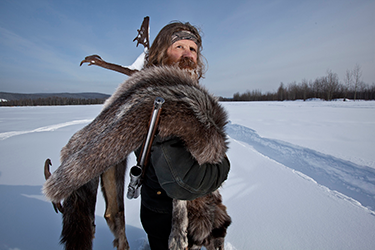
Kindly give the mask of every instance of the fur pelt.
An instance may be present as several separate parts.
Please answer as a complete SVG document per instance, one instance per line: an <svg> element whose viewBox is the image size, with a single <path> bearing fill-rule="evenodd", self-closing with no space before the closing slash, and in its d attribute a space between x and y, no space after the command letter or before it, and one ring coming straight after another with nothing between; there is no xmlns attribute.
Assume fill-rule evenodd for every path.
<svg viewBox="0 0 375 250"><path fill-rule="evenodd" d="M187 148L199 164L220 162L223 158L227 149L226 137L224 127L227 122L227 114L214 97L213 97L191 77L189 72L172 67L155 67L138 72L130 77L116 92L106 104L106 108L88 125L73 135L61 152L61 165L44 184L43 191L47 198L55 202L59 202L81 186L104 172L109 168L123 161L127 156L141 145L145 138L154 99L159 96L165 99L158 128L160 137L176 136L183 140Z"/></svg>
<svg viewBox="0 0 375 250"><path fill-rule="evenodd" d="M47 198L54 202L58 202L71 197L85 184L101 176L102 180L111 168L120 164L125 161L128 155L139 147L145 139L153 103L156 97L165 98L158 128L158 132L161 137L175 136L183 140L187 148L199 164L208 163L220 163L224 157L227 147L226 135L224 129L227 122L227 114L214 97L207 92L188 71L183 70L173 67L153 67L141 71L133 75L117 89L115 93L107 100L101 113L88 125L73 135L67 144L61 151L61 165L44 184L43 191ZM182 206L186 210L180 218L184 219L188 215L189 223L182 223L179 230L187 231L189 240L194 245L208 245L211 238L223 238L230 223L230 218L227 214L225 206L221 202L220 192L215 192L191 202L174 201L175 208ZM201 225L198 215L205 216L204 224L210 222L209 225ZM123 205L117 203L119 214L123 217ZM114 217L106 217L108 224ZM114 244L118 246L116 242L120 239L116 238ZM118 229L110 228L114 232ZM201 209L198 214L195 212ZM201 234L195 236L191 234Z"/></svg>

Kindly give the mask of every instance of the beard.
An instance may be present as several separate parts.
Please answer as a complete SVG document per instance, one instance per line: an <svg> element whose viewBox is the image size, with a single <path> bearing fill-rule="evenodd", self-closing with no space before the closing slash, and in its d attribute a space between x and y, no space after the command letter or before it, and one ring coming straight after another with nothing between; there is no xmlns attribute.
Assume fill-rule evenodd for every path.
<svg viewBox="0 0 375 250"><path fill-rule="evenodd" d="M173 61L170 59L168 57L165 63L166 65L170 65L181 69L189 71L193 77L198 78L198 68L199 70L198 64L194 62L191 58L187 57L182 57L177 61Z"/></svg>
<svg viewBox="0 0 375 250"><path fill-rule="evenodd" d="M193 70L197 69L197 65L191 58L185 57L180 58L176 63L176 67L177 65L180 69L184 69Z"/></svg>
<svg viewBox="0 0 375 250"><path fill-rule="evenodd" d="M165 61L165 65L168 65L175 66L181 69L196 70L198 67L197 63L196 63L190 58L186 57L182 57L177 61L173 61L169 58Z"/></svg>

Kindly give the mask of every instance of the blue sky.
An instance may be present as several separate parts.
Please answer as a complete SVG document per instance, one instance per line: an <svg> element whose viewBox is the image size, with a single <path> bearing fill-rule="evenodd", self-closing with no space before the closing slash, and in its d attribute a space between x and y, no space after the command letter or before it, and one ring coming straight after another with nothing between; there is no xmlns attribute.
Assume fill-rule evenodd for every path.
<svg viewBox="0 0 375 250"><path fill-rule="evenodd" d="M94 66L79 66L80 61L87 55L97 54L107 61L123 65L131 65L143 50L142 46L136 47L133 42L144 16L150 16L151 42L161 28L173 20L188 21L203 30L203 53L209 63L206 77L202 82L213 94L230 97L235 93L249 90L276 91L281 82L287 84L294 81L299 82L303 79L312 80L325 75L328 69L338 74L340 79L344 78L345 71L353 69L356 64L361 65L363 81L370 84L375 83L375 1L356 0L272 1L175 1L115 1L92 0L88 1L0 0L0 91L24 93L59 92L98 92L110 94L128 77L121 74Z"/></svg>

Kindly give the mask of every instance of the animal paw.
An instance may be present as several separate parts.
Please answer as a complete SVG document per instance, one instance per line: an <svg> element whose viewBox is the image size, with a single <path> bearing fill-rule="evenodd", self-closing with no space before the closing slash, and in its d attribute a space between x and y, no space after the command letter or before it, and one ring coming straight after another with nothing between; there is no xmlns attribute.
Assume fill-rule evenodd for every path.
<svg viewBox="0 0 375 250"><path fill-rule="evenodd" d="M185 231L184 233L177 235L173 236L171 235L169 239L169 250L176 250L187 249L188 245L187 233Z"/></svg>

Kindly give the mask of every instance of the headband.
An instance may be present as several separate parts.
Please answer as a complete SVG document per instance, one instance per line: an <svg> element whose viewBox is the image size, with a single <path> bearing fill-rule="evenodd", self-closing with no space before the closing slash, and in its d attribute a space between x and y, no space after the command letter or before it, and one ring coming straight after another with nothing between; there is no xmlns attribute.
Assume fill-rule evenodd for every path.
<svg viewBox="0 0 375 250"><path fill-rule="evenodd" d="M198 39L194 34L189 31L185 30L181 30L173 34L171 38L171 42L172 44L180 40L190 40L199 45L198 43Z"/></svg>

